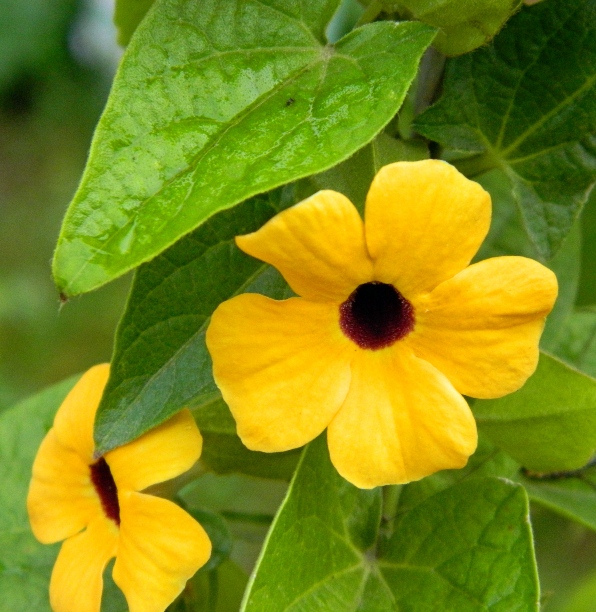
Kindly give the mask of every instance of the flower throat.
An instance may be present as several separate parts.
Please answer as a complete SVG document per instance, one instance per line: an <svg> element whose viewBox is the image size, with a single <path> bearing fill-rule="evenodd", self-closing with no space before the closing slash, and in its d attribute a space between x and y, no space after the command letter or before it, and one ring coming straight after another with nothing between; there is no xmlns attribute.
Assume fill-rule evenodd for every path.
<svg viewBox="0 0 596 612"><path fill-rule="evenodd" d="M119 526L120 524L120 511L117 492L117 488L109 466L102 456L97 462L90 466L91 475L91 479L97 493L98 493L105 515Z"/></svg>
<svg viewBox="0 0 596 612"><path fill-rule="evenodd" d="M358 286L340 307L340 327L345 335L363 349L377 350L388 347L411 332L414 326L414 310L410 302L403 297L392 285L379 282L370 282Z"/></svg>

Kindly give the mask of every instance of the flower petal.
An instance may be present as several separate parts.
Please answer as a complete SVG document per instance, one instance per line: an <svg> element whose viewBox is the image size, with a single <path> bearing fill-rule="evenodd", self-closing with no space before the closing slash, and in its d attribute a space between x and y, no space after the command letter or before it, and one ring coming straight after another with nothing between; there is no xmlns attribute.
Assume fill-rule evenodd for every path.
<svg viewBox="0 0 596 612"><path fill-rule="evenodd" d="M339 310L337 305L317 303L295 298L279 302L256 294L243 294L221 304L214 313L206 335L207 345L213 360L214 378L236 421L239 436L248 448L268 452L276 452L299 447L313 439L323 431L342 404L349 386L351 356L359 349L343 335L339 326Z"/></svg>
<svg viewBox="0 0 596 612"><path fill-rule="evenodd" d="M90 464L93 460L94 445L93 436L93 427L95 415L101 399L109 374L109 364L103 364L91 367L80 379L64 400L57 413L54 422L54 427L57 437L61 444L79 453L82 458Z"/></svg>
<svg viewBox="0 0 596 612"><path fill-rule="evenodd" d="M321 191L306 200L278 214L256 232L236 238L237 245L245 252L276 267L297 294L314 301L344 301L359 284L372 280L372 263L368 255L365 243L363 223L355 207L344 195L333 191Z"/></svg>
<svg viewBox="0 0 596 612"><path fill-rule="evenodd" d="M118 528L105 518L99 518L90 524L86 530L70 538L63 543L52 572L50 584L50 601L53 612L99 612L101 603L103 584L103 573L108 562L116 553L118 538Z"/></svg>
<svg viewBox="0 0 596 612"><path fill-rule="evenodd" d="M399 162L383 167L373 181L366 200L365 224L368 249L375 263L375 280L393 284L406 298L411 299L420 293L429 291L467 266L488 232L491 214L490 196L480 185L466 178L450 165L437 159L415 162Z"/></svg>
<svg viewBox="0 0 596 612"><path fill-rule="evenodd" d="M90 468L75 451L66 448L59 443L55 434L55 429L51 429L42 442L33 465L33 473L27 499L27 507L32 530L37 539L43 543L53 543L74 535L88 525L93 518L102 515L101 505L90 478Z"/></svg>
<svg viewBox="0 0 596 612"><path fill-rule="evenodd" d="M121 515L120 538L117 557L113 572L114 581L125 594L130 612L162 612L183 589L188 579L210 558L211 544L203 528L188 514L171 501L130 491L121 497Z"/></svg>
<svg viewBox="0 0 596 612"><path fill-rule="evenodd" d="M105 457L119 491L131 490L140 491L154 484L176 477L191 468L201 455L202 437L189 409L184 409L159 426L153 429L131 442L107 453Z"/></svg>
<svg viewBox="0 0 596 612"><path fill-rule="evenodd" d="M539 339L543 329L546 316L552 308L557 294L557 281L554 273L537 262L523 257L498 257L476 263L440 285L432 293L415 301L416 323L414 331L406 340L417 355L433 364L446 375L460 393L479 398L496 398L512 392L521 387L537 366Z"/></svg>
<svg viewBox="0 0 596 612"><path fill-rule="evenodd" d="M475 422L467 403L443 375L430 364L414 356L408 348L399 343L386 350L361 352L352 364L352 380L346 400L328 428L328 443L332 463L343 477L358 487L367 488L388 484L400 484L420 479L442 469L462 468L476 448L477 438Z"/></svg>

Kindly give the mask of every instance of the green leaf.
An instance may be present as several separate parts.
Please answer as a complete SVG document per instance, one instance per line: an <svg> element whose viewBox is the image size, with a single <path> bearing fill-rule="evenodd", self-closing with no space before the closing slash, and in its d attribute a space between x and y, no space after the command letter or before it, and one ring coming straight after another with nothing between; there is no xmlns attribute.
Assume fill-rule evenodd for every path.
<svg viewBox="0 0 596 612"><path fill-rule="evenodd" d="M539 588L534 557L527 496L522 486L496 478L473 478L434 495L418 505L399 520L379 562L382 575L395 595L396 605L393 609L463 611L538 611Z"/></svg>
<svg viewBox="0 0 596 612"><path fill-rule="evenodd" d="M540 342L540 347L548 351L554 351L564 333L565 322L572 315L579 287L581 259L581 245L580 224L576 221L569 234L556 255L546 264L556 274L558 283L558 295L553 309L547 318L546 324Z"/></svg>
<svg viewBox="0 0 596 612"><path fill-rule="evenodd" d="M558 357L585 373L596 378L596 309L578 310L569 316L562 327L558 343L554 349Z"/></svg>
<svg viewBox="0 0 596 612"><path fill-rule="evenodd" d="M546 472L578 469L588 462L596 449L596 381L551 356L542 353L536 372L520 390L500 399L475 401L473 409L480 431L525 467L540 472Z"/></svg>
<svg viewBox="0 0 596 612"><path fill-rule="evenodd" d="M234 537L234 543L230 558L244 568L247 572L251 571L260 552L262 544L276 512L283 500L288 486L288 482L253 477L240 474L220 475L208 472L186 485L179 493L179 497L183 500L186 507L208 509L224 517ZM233 612L238 612L238 604Z"/></svg>
<svg viewBox="0 0 596 612"><path fill-rule="evenodd" d="M439 32L433 44L439 51L449 56L458 55L469 52L489 42L501 28L505 22L520 6L522 0L399 0L400 9L405 8L410 16L423 22L439 28Z"/></svg>
<svg viewBox="0 0 596 612"><path fill-rule="evenodd" d="M596 572L593 568L588 577L583 579L580 583L579 587L576 587L566 603L566 606L562 609L571 612L593 612L594 606L594 601L596 601Z"/></svg>
<svg viewBox="0 0 596 612"><path fill-rule="evenodd" d="M49 611L48 591L49 577L60 545L47 546L37 542L30 529L25 500L27 495L33 461L40 443L52 424L55 412L76 381L74 377L58 384L0 414L0 523L0 590L3 608L12 612Z"/></svg>
<svg viewBox="0 0 596 612"><path fill-rule="evenodd" d="M456 163L465 173L473 174L487 168L500 167L506 172L516 199L521 208L524 225L540 256L550 260L570 230L596 178L596 148L594 138L596 130L596 12L593 0L569 0L565 2L544 2L525 8L512 19L491 46L451 61L448 66L443 98L419 117L416 126L421 133L453 150L476 153L477 157Z"/></svg>
<svg viewBox="0 0 596 612"><path fill-rule="evenodd" d="M583 525L596 530L596 467L569 472L560 472L545 474L526 475L515 460L492 443L481 433L477 450L470 458L466 467L460 470L445 470L418 481L399 488L397 499L396 514L398 518L432 495L469 479L491 476L510 479L522 484L531 500Z"/></svg>
<svg viewBox="0 0 596 612"><path fill-rule="evenodd" d="M440 471L419 481L400 487L397 503L396 512L399 516L410 511L417 505L432 495L471 478L498 477L514 480L519 471L519 464L508 455L493 444L484 436L480 434L477 448L465 467L461 469Z"/></svg>
<svg viewBox="0 0 596 612"><path fill-rule="evenodd" d="M289 480L293 474L300 455L300 449L273 454L250 451L243 444L236 433L236 424L228 408L222 399L219 398L211 402L207 402L194 409L193 413L203 437L203 448L200 462L207 468L218 474L225 474L237 472L253 476L285 480Z"/></svg>
<svg viewBox="0 0 596 612"><path fill-rule="evenodd" d="M223 436L235 437L235 425L227 408L221 401L211 373L211 363L204 338L211 314L220 303L238 293L246 291L260 292L275 298L283 298L289 295L287 284L273 268L244 254L235 246L234 237L257 229L283 206L280 192L251 199L232 210L220 213L151 262L141 267L135 277L126 310L118 329L111 373L96 419L95 436L98 452L103 453L134 438L160 423L185 406L192 407L205 440L204 460L215 467L211 441L216 442L216 454ZM246 465L247 456L264 457L271 463L270 456L246 451L237 439L227 441L239 451L237 464Z"/></svg>
<svg viewBox="0 0 596 612"><path fill-rule="evenodd" d="M283 504L273 524L245 597L242 612L269 610L283 611L338 610L439 610L459 612L489 610L537 610L538 590L528 518L527 499L522 486L492 478L480 478L461 483L430 497L402 516L389 538L376 541L380 515L381 489L360 490L343 480L331 465L326 448L326 439L322 436L307 446Z"/></svg>
<svg viewBox="0 0 596 612"><path fill-rule="evenodd" d="M233 210L220 213L153 261L141 267L135 276L126 311L119 325L111 373L96 419L96 444L102 453L139 435L166 419L184 406L191 406L200 414L203 407L205 416L201 425L210 425L215 432L227 433L233 425L217 401L220 397L211 374L211 362L205 346L204 337L210 315L220 302L242 291L266 288L272 296L283 297L287 285L270 267L244 254L235 246L234 236L254 231L279 210L279 199L274 196L262 196L246 202Z"/></svg>
<svg viewBox="0 0 596 612"><path fill-rule="evenodd" d="M507 255L516 255L539 259L539 254L533 245L528 241L523 225L520 212L516 205L505 173L499 170L493 170L475 179L491 194L493 207L490 231L475 260ZM559 287L558 296L553 311L549 314L541 340L541 347L547 350L555 351L559 338L565 335L564 328L565 322L572 313L578 292L581 260L580 245L580 224L576 222L561 248L554 258L547 263L548 267L556 273Z"/></svg>
<svg viewBox="0 0 596 612"><path fill-rule="evenodd" d="M225 560L216 570L206 571L201 570L189 581L180 597L172 605L167 608L168 612L237 612L239 608L248 578L240 568L230 560Z"/></svg>
<svg viewBox="0 0 596 612"><path fill-rule="evenodd" d="M120 45L124 46L128 45L130 39L137 27L156 0L116 0L115 4L114 23L117 29L117 40Z"/></svg>
<svg viewBox="0 0 596 612"><path fill-rule="evenodd" d="M373 138L396 113L414 76L421 56L434 37L435 30L421 23L374 23L353 31L332 47L321 43L322 31L338 1L230 0L224 4L214 1L160 0L139 26L123 58L108 104L99 124L82 181L65 218L54 259L54 276L59 289L68 296L94 289L157 255L218 211L293 180L325 170L350 156Z"/></svg>
<svg viewBox="0 0 596 612"><path fill-rule="evenodd" d="M306 448L285 500L272 526L253 576L241 610L249 612L267 610L345 610L356 609L369 573L364 552L374 543L381 513L381 490L359 490L340 477L330 463L327 452L325 436L321 436Z"/></svg>
<svg viewBox="0 0 596 612"><path fill-rule="evenodd" d="M581 218L582 240L582 259L580 283L577 304L583 306L596 305L596 190L593 190L589 199L582 212Z"/></svg>
<svg viewBox="0 0 596 612"><path fill-rule="evenodd" d="M0 414L0 515L0 591L2 595L0 609L12 612L50 612L49 597L49 579L61 544L47 545L39 543L32 534L26 509L26 499L33 461L43 438L52 425L55 413L67 394L80 377L75 376L50 387ZM102 602L102 612L123 612L124 608L120 605L122 595L108 578Z"/></svg>
<svg viewBox="0 0 596 612"><path fill-rule="evenodd" d="M222 564L225 560L229 558L232 547L232 536L227 524L222 516L216 513L205 509L191 508L184 509L191 514L196 521L198 521L205 530L212 544L212 550L211 555L206 565L201 568L204 571L210 571L215 569Z"/></svg>
<svg viewBox="0 0 596 612"><path fill-rule="evenodd" d="M223 516L229 523L231 527L237 523L251 523L260 527L269 525L273 519L274 514L285 497L288 483L247 476L241 474L221 475L206 473L189 483L178 493L187 508L206 508ZM232 550L233 557L236 550Z"/></svg>
<svg viewBox="0 0 596 612"><path fill-rule="evenodd" d="M574 474L555 474L551 477L541 478L533 478L521 476L517 479L523 484L532 500L553 510L596 531L596 468L593 467Z"/></svg>

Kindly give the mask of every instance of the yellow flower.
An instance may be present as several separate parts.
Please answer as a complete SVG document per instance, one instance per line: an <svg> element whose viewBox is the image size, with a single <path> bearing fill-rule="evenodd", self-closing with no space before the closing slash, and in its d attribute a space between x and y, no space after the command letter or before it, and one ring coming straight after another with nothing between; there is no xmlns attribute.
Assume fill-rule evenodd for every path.
<svg viewBox="0 0 596 612"><path fill-rule="evenodd" d="M112 451L100 458L94 457L93 422L110 370L106 364L91 368L77 383L58 410L52 427L42 442L34 463L27 503L33 534L43 543L53 543L65 539L55 564L50 583L50 602L54 612L99 612L103 585L102 574L109 560L116 556L113 578L126 597L130 612L162 612L183 589L187 580L210 558L211 544L204 530L192 517L171 501L138 492L149 486L172 478L189 469L200 456L202 439L190 412L186 409L136 440Z"/></svg>
<svg viewBox="0 0 596 612"><path fill-rule="evenodd" d="M273 218L258 231L235 239L241 250L276 267L299 297L279 302L256 294L242 294L218 306L206 334L215 380L236 421L239 436L248 448L270 453L300 447L326 429L331 460L343 478L362 488L416 480L442 469L463 467L477 445L476 423L462 394L478 398L495 398L519 389L536 368L539 337L557 294L556 276L541 264L523 257L497 257L467 267L489 230L491 211L490 195L445 162L428 160L419 162L399 162L380 169L367 196L364 223L347 197L332 191L322 191Z"/></svg>

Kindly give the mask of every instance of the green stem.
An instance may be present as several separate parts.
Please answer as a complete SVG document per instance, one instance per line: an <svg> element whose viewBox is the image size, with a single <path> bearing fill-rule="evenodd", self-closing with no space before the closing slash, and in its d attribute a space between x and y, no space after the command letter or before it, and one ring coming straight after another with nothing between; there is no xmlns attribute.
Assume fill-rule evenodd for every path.
<svg viewBox="0 0 596 612"><path fill-rule="evenodd" d="M557 480L573 478L583 478L585 471L596 466L596 457L595 457L582 467L574 470L553 472L537 472L526 468L522 468L522 472L527 478L537 480Z"/></svg>

